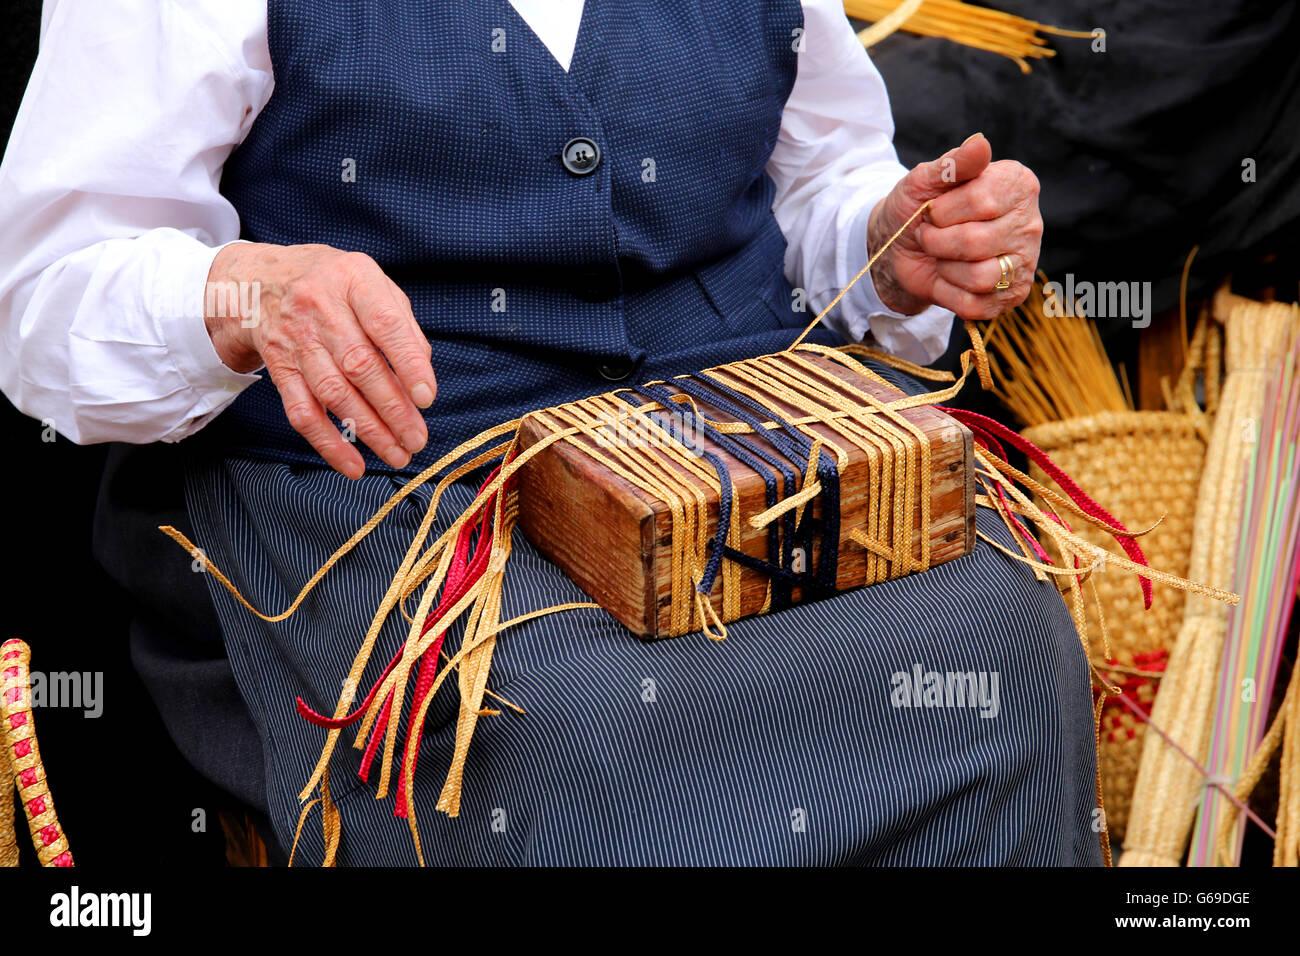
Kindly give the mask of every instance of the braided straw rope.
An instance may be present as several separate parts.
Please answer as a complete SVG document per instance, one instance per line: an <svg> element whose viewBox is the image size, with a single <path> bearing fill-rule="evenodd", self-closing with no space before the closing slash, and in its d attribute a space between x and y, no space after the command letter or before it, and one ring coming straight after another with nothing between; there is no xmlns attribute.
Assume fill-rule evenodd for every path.
<svg viewBox="0 0 1300 956"><path fill-rule="evenodd" d="M73 861L66 836L59 824L41 760L31 709L30 672L30 649L24 641L14 639L0 645L0 711L6 736L6 751L13 781L26 815L31 835L40 863L44 866L73 866ZM14 836L14 815L12 795L5 787L6 796L2 801L8 812L0 811L0 865L17 866L17 848Z"/></svg>
<svg viewBox="0 0 1300 956"><path fill-rule="evenodd" d="M0 786L3 793L0 797L0 867L17 867L19 862L19 852L14 825L15 820L14 793L6 782Z"/></svg>
<svg viewBox="0 0 1300 956"><path fill-rule="evenodd" d="M1263 408L1265 386L1281 361L1282 349L1300 322L1300 306L1242 301L1232 308L1225 321L1227 377L1222 387L1199 493L1189 577L1230 587L1233 580L1241 522L1246 465ZM1209 742L1220 660L1227 627L1227 608L1192 594L1187 600L1184 618L1151 716L1190 756L1203 763ZM1124 866L1178 866L1184 853L1204 781L1195 766L1157 735L1146 735L1120 865Z"/></svg>

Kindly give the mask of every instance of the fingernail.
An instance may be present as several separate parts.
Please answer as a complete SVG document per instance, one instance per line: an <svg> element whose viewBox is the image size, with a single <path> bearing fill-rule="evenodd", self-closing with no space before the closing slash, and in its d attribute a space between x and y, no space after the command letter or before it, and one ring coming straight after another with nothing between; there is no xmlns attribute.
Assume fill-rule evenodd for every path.
<svg viewBox="0 0 1300 956"><path fill-rule="evenodd" d="M413 454L422 449L426 443L427 438L417 431L413 430L404 433L401 437L401 441L404 448L409 452Z"/></svg>
<svg viewBox="0 0 1300 956"><path fill-rule="evenodd" d="M963 146L975 139L984 135L982 132L978 131L965 139L960 145Z"/></svg>
<svg viewBox="0 0 1300 956"><path fill-rule="evenodd" d="M405 450L397 446L393 446L387 452L384 457L387 462L396 469L400 469L405 468L412 458Z"/></svg>
<svg viewBox="0 0 1300 956"><path fill-rule="evenodd" d="M352 462L347 465L344 472L345 476L351 480L357 480L361 478L364 473L364 464Z"/></svg>
<svg viewBox="0 0 1300 956"><path fill-rule="evenodd" d="M434 392L426 383L419 383L411 390L412 397L416 404L421 408L427 408L431 406L434 400Z"/></svg>

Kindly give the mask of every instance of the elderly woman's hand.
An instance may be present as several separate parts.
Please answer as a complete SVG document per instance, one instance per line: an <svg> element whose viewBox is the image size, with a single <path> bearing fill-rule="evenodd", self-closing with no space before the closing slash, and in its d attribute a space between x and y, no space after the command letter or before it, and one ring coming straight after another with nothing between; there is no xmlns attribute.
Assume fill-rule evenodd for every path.
<svg viewBox="0 0 1300 956"><path fill-rule="evenodd" d="M353 479L361 477L365 465L359 452L328 418L327 411L353 426L355 435L393 467L402 469L427 442L428 430L419 409L433 403L437 386L430 360L432 347L413 316L408 298L369 256L320 245L282 246L258 243L234 243L223 248L215 257L209 275L209 288L251 288L257 292L253 309L246 309L245 295L208 296L207 330L221 359L229 368L245 373L264 366L281 395L288 420L336 470Z"/></svg>
<svg viewBox="0 0 1300 956"><path fill-rule="evenodd" d="M879 249L926 200L933 201L929 210L900 236L872 268L872 279L885 306L904 314L915 314L933 302L966 319L990 319L1023 302L1029 293L1037 264L1043 225L1038 206L1038 180L1030 170L1014 160L991 163L991 147L982 134L977 134L936 161L918 165L876 206L871 215L868 236L869 252ZM1009 259L1011 281L1007 289L996 288L1006 273L998 257Z"/></svg>

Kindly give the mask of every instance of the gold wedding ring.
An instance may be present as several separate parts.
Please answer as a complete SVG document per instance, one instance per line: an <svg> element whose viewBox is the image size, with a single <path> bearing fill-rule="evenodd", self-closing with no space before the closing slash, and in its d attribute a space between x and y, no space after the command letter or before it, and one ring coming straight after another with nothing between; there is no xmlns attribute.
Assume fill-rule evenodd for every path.
<svg viewBox="0 0 1300 956"><path fill-rule="evenodd" d="M1001 275L994 288L995 291L1001 291L1009 289L1014 279L1014 267L1012 261L1009 256L1004 254L999 256L997 261L1001 270Z"/></svg>

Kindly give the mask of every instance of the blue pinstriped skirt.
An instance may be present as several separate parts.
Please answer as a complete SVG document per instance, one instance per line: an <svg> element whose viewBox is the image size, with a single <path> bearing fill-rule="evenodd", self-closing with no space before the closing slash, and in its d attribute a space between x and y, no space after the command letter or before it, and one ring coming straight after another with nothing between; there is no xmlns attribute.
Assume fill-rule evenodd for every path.
<svg viewBox="0 0 1300 956"><path fill-rule="evenodd" d="M512 628L499 638L488 687L527 710L481 718L471 745L459 817L451 820L433 809L451 758L456 712L455 681L445 684L430 711L415 786L422 845L430 864L877 865L1097 865L1101 858L1094 821L1095 755L1087 662L1064 604L1052 583L1038 582L1025 567L979 541L973 554L926 572L730 625L724 643L695 634L653 643L642 642L600 609L565 611ZM295 715L295 696L329 713L376 607L428 503L422 488L328 575L296 615L276 625L259 621L210 581L236 680L260 733L272 825L287 850L299 815L297 796L318 758L326 733ZM399 487L400 479L372 474L354 483L328 470L241 459L189 468L185 500L199 544L257 607L280 611L337 546ZM340 864L412 864L417 861L407 824L357 774L361 751L340 745L331 765L332 788L343 822ZM587 597L517 532L505 578L503 617ZM922 693L916 675L974 674L985 690L983 701ZM400 616L384 630L362 687L368 687L405 637ZM318 815L304 827L297 863L318 863L324 856ZM477 487L465 483L448 491L439 517L443 527L467 506ZM985 534L1012 546L1001 519L981 507L976 523Z"/></svg>

